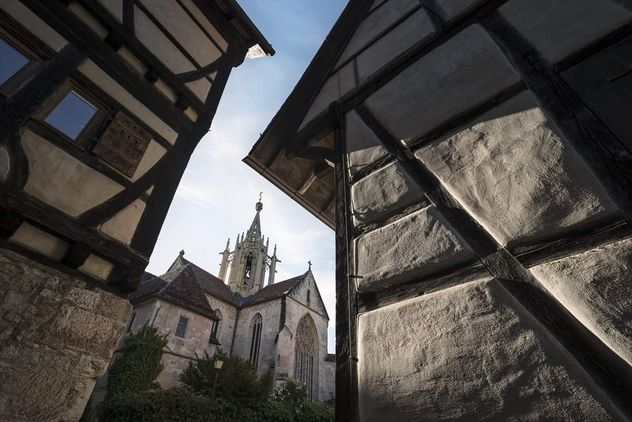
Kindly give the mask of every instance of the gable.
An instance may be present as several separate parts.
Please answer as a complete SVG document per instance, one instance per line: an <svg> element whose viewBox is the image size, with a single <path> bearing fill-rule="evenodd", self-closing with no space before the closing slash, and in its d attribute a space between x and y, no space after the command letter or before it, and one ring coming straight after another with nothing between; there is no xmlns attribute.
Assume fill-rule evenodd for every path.
<svg viewBox="0 0 632 422"><path fill-rule="evenodd" d="M305 306L329 319L327 311L314 278L311 272L309 272L302 282L297 285L288 295L291 298L299 302Z"/></svg>

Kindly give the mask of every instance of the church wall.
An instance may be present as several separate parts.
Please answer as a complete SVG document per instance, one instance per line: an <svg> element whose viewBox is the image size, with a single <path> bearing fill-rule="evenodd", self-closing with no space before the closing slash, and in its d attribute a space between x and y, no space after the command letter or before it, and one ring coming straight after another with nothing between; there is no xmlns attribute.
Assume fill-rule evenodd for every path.
<svg viewBox="0 0 632 422"><path fill-rule="evenodd" d="M268 371L274 371L276 352L275 340L279 329L279 321L281 309L281 299L275 300L243 308L239 310L237 328L234 341L232 354L237 355L248 361L249 357L252 334L251 322L254 316L258 313L262 315L263 322L257 371L260 376Z"/></svg>
<svg viewBox="0 0 632 422"><path fill-rule="evenodd" d="M328 400L335 394L331 388L334 381L327 377L332 374L323 368L328 353L327 348L327 334L328 320L322 312L322 302L317 298L314 277L307 277L302 283L293 290L286 301L286 327L288 327L294 336L300 320L308 313L314 322L316 328L318 345L318 358L314 365L315 377L318 381L318 385L314 392L313 396L315 400L322 401ZM289 376L293 378L294 372L294 353L290 353L289 370ZM308 289L311 293L310 306L307 306L307 293ZM295 345L293 340L289 346L294 350ZM316 310L309 308L316 308Z"/></svg>
<svg viewBox="0 0 632 422"><path fill-rule="evenodd" d="M210 295L206 295L206 297L214 311L218 309L221 311L222 319L217 336L220 343L220 347L224 352L229 353L232 345L233 333L235 329L235 321L237 314L237 308L220 300Z"/></svg>
<svg viewBox="0 0 632 422"><path fill-rule="evenodd" d="M157 300L158 310L153 325L159 329L161 333L168 334L168 343L166 347L167 352L163 354L163 363L165 367L159 376L157 380L163 388L169 388L178 385L178 376L191 359L195 359L196 355L202 356L206 350L212 356L216 347L208 343L213 322L210 318L203 316L171 303L161 300ZM175 336L176 329L181 316L188 319L184 338Z"/></svg>
<svg viewBox="0 0 632 422"><path fill-rule="evenodd" d="M620 28L632 21L632 12L618 1L600 0L547 1L511 0L494 12L493 1L437 1L433 3L432 29L418 25L416 34L405 23L429 8L423 5L384 34L364 50L350 43L344 60L359 64L359 92L366 88L366 97L343 101L347 163L345 178L350 184L348 203L338 203L337 212L349 210L351 267L340 274L358 297L357 326L339 322L339 343L350 340L350 355L339 357L340 383L351 392L346 402L357 400L358 420L438 420L511 419L627 420L632 413L627 393L632 386L631 331L627 309L631 300L630 277L630 169L629 107L632 79L628 76L630 32ZM368 87L361 85L397 59L382 47L390 42L386 37L427 43ZM324 94L331 99L317 105L324 110L340 93ZM390 10L405 2L387 0ZM372 57L370 65L362 64L363 56ZM288 310L288 327L294 321Z"/></svg>

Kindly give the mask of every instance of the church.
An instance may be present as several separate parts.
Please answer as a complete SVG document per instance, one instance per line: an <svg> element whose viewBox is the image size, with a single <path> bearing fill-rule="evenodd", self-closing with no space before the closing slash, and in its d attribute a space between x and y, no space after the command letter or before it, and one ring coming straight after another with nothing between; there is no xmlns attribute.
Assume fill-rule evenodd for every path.
<svg viewBox="0 0 632 422"><path fill-rule="evenodd" d="M163 355L164 368L157 380L163 388L177 386L179 373L194 359L207 353L211 355L219 348L231 356L239 356L247 360L256 368L259 376L272 371L274 387L292 377L307 385L309 398L314 401L333 401L335 392L335 356L327 353L327 331L329 318L310 266L306 272L286 280L275 282L276 265L280 262L275 249L269 255L269 238L262 237L260 216L263 206L260 198L255 207L255 216L246 234L238 235L232 252L229 239L223 252L218 276L213 275L186 259L184 251L180 252L165 274L158 276L146 273L137 291L128 297L134 308L127 332L134 332L147 324L155 327L168 336L168 342Z"/></svg>

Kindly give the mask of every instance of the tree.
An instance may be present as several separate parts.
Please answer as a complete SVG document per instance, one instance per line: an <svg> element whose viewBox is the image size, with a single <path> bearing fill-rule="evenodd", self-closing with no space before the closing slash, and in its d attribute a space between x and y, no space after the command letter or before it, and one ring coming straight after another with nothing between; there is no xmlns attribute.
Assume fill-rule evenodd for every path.
<svg viewBox="0 0 632 422"><path fill-rule="evenodd" d="M219 349L212 358L208 354L189 363L188 367L183 371L179 378L185 389L199 395L209 396L213 390L217 372L214 366L217 359L223 360L223 366L219 371L215 388L215 397L246 405L267 399L271 391L272 381L271 373L269 372L259 378L254 367L248 361L236 356L229 357Z"/></svg>
<svg viewBox="0 0 632 422"><path fill-rule="evenodd" d="M145 326L136 333L129 335L120 355L113 364L108 375L106 401L120 395L146 391L155 388L159 388L154 381L163 369L161 362L163 350L167 343L166 335L161 335L155 327Z"/></svg>

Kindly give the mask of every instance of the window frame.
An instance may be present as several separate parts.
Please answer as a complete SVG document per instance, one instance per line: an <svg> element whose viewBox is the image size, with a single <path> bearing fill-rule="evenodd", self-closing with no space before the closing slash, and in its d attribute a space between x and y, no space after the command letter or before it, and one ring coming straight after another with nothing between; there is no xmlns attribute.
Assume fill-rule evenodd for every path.
<svg viewBox="0 0 632 422"><path fill-rule="evenodd" d="M33 114L32 118L36 120L48 129L71 144L85 151L90 151L98 140L100 134L105 128L113 109L108 103L92 94L78 82L74 79L70 78L54 91ZM46 119L56 108L72 91L73 91L83 99L96 108L96 111L74 140L59 129L46 121Z"/></svg>
<svg viewBox="0 0 632 422"><path fill-rule="evenodd" d="M189 318L183 317L185 316L180 315L179 318L174 335L175 336L181 338L186 338L186 333L188 326ZM182 335L178 334L179 333L180 325L183 320L185 321L184 326L182 330Z"/></svg>
<svg viewBox="0 0 632 422"><path fill-rule="evenodd" d="M44 62L54 56L55 51L35 36L27 29L0 8L0 37L11 46L17 50L26 57L29 61L6 81L0 85L0 103L13 95L26 83L35 75Z"/></svg>

